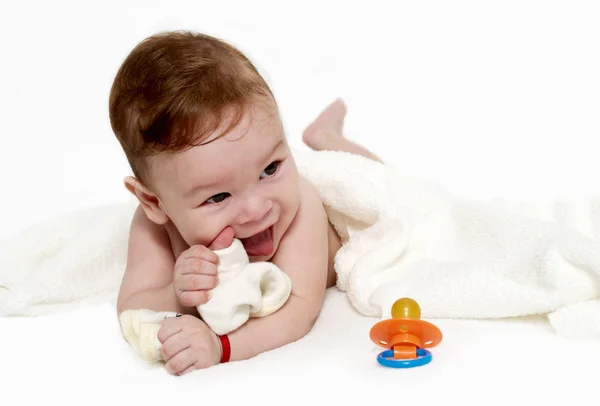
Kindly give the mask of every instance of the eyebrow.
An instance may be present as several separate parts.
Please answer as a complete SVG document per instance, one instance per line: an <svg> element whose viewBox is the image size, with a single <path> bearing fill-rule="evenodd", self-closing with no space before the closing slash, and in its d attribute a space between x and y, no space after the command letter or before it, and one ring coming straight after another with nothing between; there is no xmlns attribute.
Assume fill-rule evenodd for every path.
<svg viewBox="0 0 600 406"><path fill-rule="evenodd" d="M199 190L203 189L207 189L215 186L219 183L221 182L217 181L213 181L215 182L207 183L208 184L202 183L197 185L193 187L184 194L184 199L188 199L195 195Z"/></svg>
<svg viewBox="0 0 600 406"><path fill-rule="evenodd" d="M184 199L190 198L197 193L200 189L208 189L214 187L221 182L217 180L209 183L202 183L197 185L193 187L184 194ZM279 138L278 142L274 145L266 156L267 157L260 157L258 164L264 165L267 160L271 159L272 155L278 150L282 147L285 142L285 136L282 134Z"/></svg>
<svg viewBox="0 0 600 406"><path fill-rule="evenodd" d="M282 147L285 141L285 136L281 135L277 143L271 149L268 154L259 161L259 164L265 164L267 160L270 160L272 156L275 152ZM270 164L270 161L269 163L266 164Z"/></svg>

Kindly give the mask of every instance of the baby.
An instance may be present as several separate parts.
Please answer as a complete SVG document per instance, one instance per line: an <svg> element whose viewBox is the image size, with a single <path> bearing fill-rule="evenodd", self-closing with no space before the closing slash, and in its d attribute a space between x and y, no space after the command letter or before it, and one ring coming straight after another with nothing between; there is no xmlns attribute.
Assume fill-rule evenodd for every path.
<svg viewBox="0 0 600 406"><path fill-rule="evenodd" d="M178 312L181 316L162 320L158 336L161 356L169 373L178 375L232 360L244 360L300 339L310 331L319 313L327 287L335 286L334 258L341 244L316 190L299 175L288 144L273 93L253 65L239 50L214 37L188 32L170 32L149 37L134 48L118 71L111 90L109 110L112 128L126 155L134 176L125 178L125 187L140 201L130 228L127 264L118 297L117 309L119 314L131 308ZM224 337L215 334L199 316L197 307L211 299L211 290L218 286L217 269L219 261L215 251L228 247L234 238L241 240L251 262L267 261L276 265L291 279L291 292L287 301L278 311L265 317L252 319ZM336 100L303 132L303 141L314 150L340 150L379 159L370 152L342 136L346 108L341 100ZM223 350L224 339L228 345L226 356Z"/></svg>

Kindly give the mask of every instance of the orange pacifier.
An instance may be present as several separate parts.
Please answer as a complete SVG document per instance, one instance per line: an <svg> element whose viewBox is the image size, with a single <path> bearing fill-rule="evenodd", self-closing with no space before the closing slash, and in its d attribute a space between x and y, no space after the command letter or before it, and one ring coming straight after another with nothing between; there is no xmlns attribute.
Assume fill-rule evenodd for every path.
<svg viewBox="0 0 600 406"><path fill-rule="evenodd" d="M429 363L432 358L431 352L426 349L438 345L442 339L442 334L438 327L421 319L421 309L418 303L410 298L402 298L393 303L391 310L391 319L382 320L373 326L370 331L370 338L376 345L388 349L379 354L377 358L378 363L386 367L399 368L407 368L421 366Z"/></svg>

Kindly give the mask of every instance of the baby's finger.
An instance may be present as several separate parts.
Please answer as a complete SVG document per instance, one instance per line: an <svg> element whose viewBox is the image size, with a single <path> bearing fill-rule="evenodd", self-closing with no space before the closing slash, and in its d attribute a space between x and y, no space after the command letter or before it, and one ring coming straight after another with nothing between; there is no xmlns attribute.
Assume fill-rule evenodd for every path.
<svg viewBox="0 0 600 406"><path fill-rule="evenodd" d="M201 291L181 291L179 294L179 299L181 304L186 307L195 307L203 304L207 302L210 298L210 291L203 290Z"/></svg>
<svg viewBox="0 0 600 406"><path fill-rule="evenodd" d="M178 374L186 370L194 364L193 351L190 347L177 354L166 362L165 366L168 372L172 374Z"/></svg>
<svg viewBox="0 0 600 406"><path fill-rule="evenodd" d="M234 229L230 225L223 230L219 234L212 242L209 246L209 249L214 251L223 249L229 247L232 243L235 233Z"/></svg>
<svg viewBox="0 0 600 406"><path fill-rule="evenodd" d="M166 339L162 345L160 352L162 357L165 362L167 362L176 355L182 351L190 347L191 344L189 339L184 339L186 338L181 335L185 333L179 333L175 334Z"/></svg>
<svg viewBox="0 0 600 406"><path fill-rule="evenodd" d="M187 274L189 275L184 275L175 282L176 289L183 291L193 291L208 290L212 289L216 287L218 283L218 279L217 275L205 275Z"/></svg>
<svg viewBox="0 0 600 406"><path fill-rule="evenodd" d="M183 324L180 317L174 318L168 318L162 321L157 336L162 345L163 343L172 336L181 332L183 328Z"/></svg>
<svg viewBox="0 0 600 406"><path fill-rule="evenodd" d="M196 364L193 364L184 371L178 374L180 376L184 375L197 369L195 365Z"/></svg>
<svg viewBox="0 0 600 406"><path fill-rule="evenodd" d="M180 256L186 259L196 259L208 261L217 264L218 262L218 256L212 251L206 247L202 245L194 245L189 248L185 251L180 254Z"/></svg>
<svg viewBox="0 0 600 406"><path fill-rule="evenodd" d="M213 275L217 273L217 265L213 263L206 260L195 259L187 260L187 263L183 266L181 271L182 275L193 274L200 274Z"/></svg>

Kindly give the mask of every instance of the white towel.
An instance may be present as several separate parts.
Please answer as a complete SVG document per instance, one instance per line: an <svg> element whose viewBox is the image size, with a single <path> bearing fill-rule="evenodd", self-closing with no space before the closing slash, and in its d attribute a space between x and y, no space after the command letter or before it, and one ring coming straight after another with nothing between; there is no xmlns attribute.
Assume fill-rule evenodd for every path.
<svg viewBox="0 0 600 406"><path fill-rule="evenodd" d="M432 183L406 175L392 167L359 156L338 152L295 151L299 171L318 189L335 226L346 239L335 260L339 289L347 293L356 309L366 315L387 319L391 304L399 297L409 296L420 302L423 318L495 318L548 313L552 325L558 333L567 336L600 337L600 323L594 323L600 295L600 244L596 232L599 221L598 203L590 199L576 202L542 202L536 207L545 209L535 213L531 206L509 201L494 203L466 200L451 194ZM90 209L84 213L63 216L53 222L53 231L47 224L36 226L0 246L0 314L36 314L49 311L64 302L80 302L98 294L116 294L124 265L129 219L133 212L133 204L118 207Z"/></svg>
<svg viewBox="0 0 600 406"><path fill-rule="evenodd" d="M406 176L393 168L362 157L338 152L307 152L298 157L298 168L318 189L325 204L330 208L330 218L339 230L347 230L348 240L336 256L338 287L347 293L352 303L362 314L388 319L391 306L399 297L412 297L420 303L423 317L436 318L498 318L547 313L555 330L563 336L586 338L600 338L599 306L600 288L600 242L597 238L600 222L600 203L594 200L539 202L498 201L494 202L470 201L451 194L434 184L417 178Z"/></svg>

